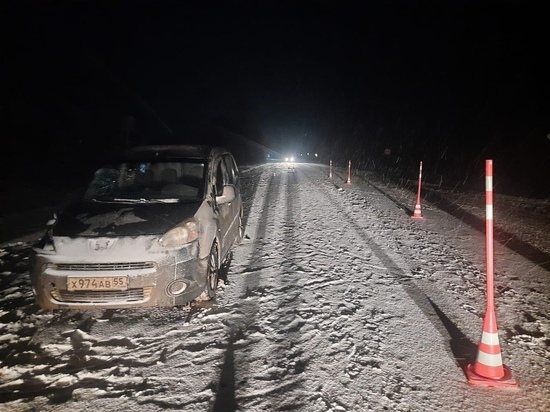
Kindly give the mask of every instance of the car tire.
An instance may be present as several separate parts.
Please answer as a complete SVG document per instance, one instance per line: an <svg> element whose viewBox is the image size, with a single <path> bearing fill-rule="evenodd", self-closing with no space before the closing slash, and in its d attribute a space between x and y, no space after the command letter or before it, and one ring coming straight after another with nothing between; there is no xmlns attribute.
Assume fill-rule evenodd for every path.
<svg viewBox="0 0 550 412"><path fill-rule="evenodd" d="M212 246L208 259L207 265L206 282L205 288L204 290L197 300L201 301L205 301L212 300L215 296L218 285L219 277L219 255L218 248L216 242Z"/></svg>
<svg viewBox="0 0 550 412"><path fill-rule="evenodd" d="M238 227L237 244L241 242L244 237L245 233L244 216L244 212L242 206L241 207L239 217Z"/></svg>

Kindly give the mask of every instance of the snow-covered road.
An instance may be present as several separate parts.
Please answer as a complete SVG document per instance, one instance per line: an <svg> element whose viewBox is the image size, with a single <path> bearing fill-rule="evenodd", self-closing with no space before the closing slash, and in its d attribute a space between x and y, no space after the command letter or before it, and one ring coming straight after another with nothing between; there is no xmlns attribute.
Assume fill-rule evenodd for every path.
<svg viewBox="0 0 550 412"><path fill-rule="evenodd" d="M175 310L150 309L47 312L34 306L26 267L31 242L15 242L1 247L0 308L0 410L13 411L121 411L263 411L286 410L313 411L550 411L550 334L549 273L544 266L500 244L495 244L496 306L504 362L510 369L520 388L511 389L470 386L461 368L476 356L485 307L484 234L431 204L423 205L424 220L412 220L406 209L414 208L415 194L377 181L376 176L357 176L347 185L342 172L329 181L326 166L299 163L293 172L283 164L269 164L246 171L241 178L245 198L246 238L235 248L226 282L220 287L216 301L207 305Z"/></svg>

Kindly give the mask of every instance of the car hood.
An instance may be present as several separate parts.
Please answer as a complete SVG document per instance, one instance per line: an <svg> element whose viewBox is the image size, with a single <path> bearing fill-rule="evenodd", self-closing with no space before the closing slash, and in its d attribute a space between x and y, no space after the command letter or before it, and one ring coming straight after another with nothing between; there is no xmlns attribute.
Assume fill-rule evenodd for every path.
<svg viewBox="0 0 550 412"><path fill-rule="evenodd" d="M202 202L184 203L156 203L136 204L104 203L86 202L82 201L69 206L59 214L57 222L53 229L53 236L79 237L110 236L133 236L162 234L169 230L186 219L194 217Z"/></svg>

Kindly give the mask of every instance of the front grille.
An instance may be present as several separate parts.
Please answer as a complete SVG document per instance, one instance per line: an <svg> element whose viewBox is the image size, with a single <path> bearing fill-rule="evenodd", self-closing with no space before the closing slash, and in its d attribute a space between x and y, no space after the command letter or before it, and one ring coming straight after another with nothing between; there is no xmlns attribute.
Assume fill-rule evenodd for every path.
<svg viewBox="0 0 550 412"><path fill-rule="evenodd" d="M153 287L146 287L142 288L137 288L120 291L74 291L60 290L56 289L51 291L52 297L59 302L74 303L134 303L148 300L151 295Z"/></svg>
<svg viewBox="0 0 550 412"><path fill-rule="evenodd" d="M63 271L107 271L130 270L152 269L156 266L154 262L123 262L119 263L52 263L48 264L48 269Z"/></svg>

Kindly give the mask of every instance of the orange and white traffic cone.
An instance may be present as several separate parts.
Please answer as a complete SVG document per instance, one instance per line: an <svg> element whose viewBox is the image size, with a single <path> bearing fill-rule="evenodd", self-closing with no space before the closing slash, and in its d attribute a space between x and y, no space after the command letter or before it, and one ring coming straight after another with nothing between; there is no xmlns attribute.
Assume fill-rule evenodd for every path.
<svg viewBox="0 0 550 412"><path fill-rule="evenodd" d="M499 340L495 313L492 309L486 313L484 321L481 340L478 346L478 351L475 363L466 366L466 373L469 383L476 385L518 387L517 383L512 377L510 369L503 364Z"/></svg>
<svg viewBox="0 0 550 412"><path fill-rule="evenodd" d="M422 219L423 217L421 213L421 207L419 203L418 202L415 206L414 213L412 217L413 218L418 219Z"/></svg>
<svg viewBox="0 0 550 412"><path fill-rule="evenodd" d="M421 200L421 192L422 172L422 161L420 161L419 174L418 182L418 186L417 199L414 211L414 213L411 217L415 219L423 219L423 217L421 213L421 204L420 206Z"/></svg>
<svg viewBox="0 0 550 412"><path fill-rule="evenodd" d="M498 386L510 387L514 388L518 386L517 382L513 379L510 369L503 365L499 340L496 316L494 308L494 267L493 226L493 187L492 183L493 171L493 162L489 158L486 162L486 252L487 274L487 305L483 325L481 341L478 346L478 351L476 359L473 365L467 365L465 370L469 383L476 385L481 385L493 387Z"/></svg>

